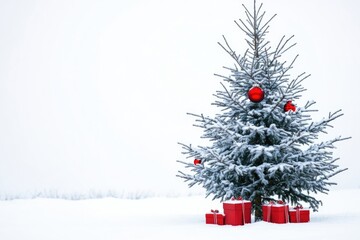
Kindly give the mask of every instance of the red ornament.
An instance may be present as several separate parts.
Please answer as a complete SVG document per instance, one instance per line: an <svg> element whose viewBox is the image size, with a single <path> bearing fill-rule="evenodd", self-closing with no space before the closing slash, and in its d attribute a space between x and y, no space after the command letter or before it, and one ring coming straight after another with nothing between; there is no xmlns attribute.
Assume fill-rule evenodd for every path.
<svg viewBox="0 0 360 240"><path fill-rule="evenodd" d="M287 101L287 102L284 106L284 111L287 112L290 110L292 110L294 112L296 111L296 107L293 103L292 105L292 101Z"/></svg>
<svg viewBox="0 0 360 240"><path fill-rule="evenodd" d="M196 165L201 164L201 160L197 159L194 160L194 165Z"/></svg>
<svg viewBox="0 0 360 240"><path fill-rule="evenodd" d="M248 92L248 96L251 101L256 103L261 102L264 98L264 93L263 89L258 86L255 86L251 88Z"/></svg>

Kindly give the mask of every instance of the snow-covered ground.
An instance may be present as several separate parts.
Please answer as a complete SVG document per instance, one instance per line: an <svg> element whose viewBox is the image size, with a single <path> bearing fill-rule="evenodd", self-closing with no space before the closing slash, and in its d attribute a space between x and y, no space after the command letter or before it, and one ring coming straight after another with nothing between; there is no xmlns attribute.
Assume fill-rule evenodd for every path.
<svg viewBox="0 0 360 240"><path fill-rule="evenodd" d="M49 240L59 239L63 240L80 239L90 240L95 239L119 239L123 240L152 239L247 239L255 240L260 239L290 239L294 240L315 239L319 240L360 239L358 229L360 225L360 209L358 203L360 196L360 188L351 190L339 190L333 191L327 196L322 197L324 204L317 213L311 212L311 222L299 224L275 224L263 222L254 223L243 226L228 226L206 225L204 221L204 214L211 209L217 208L222 211L221 203L205 199L201 196L173 198L152 198L133 200L110 198L72 201L59 199L47 199L43 198L23 200L0 201L0 239L4 240L43 239Z"/></svg>

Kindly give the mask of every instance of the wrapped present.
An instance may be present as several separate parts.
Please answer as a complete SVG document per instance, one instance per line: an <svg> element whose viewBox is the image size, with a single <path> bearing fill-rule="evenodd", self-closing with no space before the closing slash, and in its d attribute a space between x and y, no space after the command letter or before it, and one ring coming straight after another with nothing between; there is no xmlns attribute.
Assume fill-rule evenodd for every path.
<svg viewBox="0 0 360 240"><path fill-rule="evenodd" d="M283 202L282 201L278 201L276 202L271 202L267 204L262 205L263 219L263 221L275 223L280 223L280 224L289 222L289 206Z"/></svg>
<svg viewBox="0 0 360 240"><path fill-rule="evenodd" d="M289 210L289 215L291 224L292 223L298 223L309 222L310 220L310 210L308 209L302 209L304 208L300 205L297 206Z"/></svg>
<svg viewBox="0 0 360 240"><path fill-rule="evenodd" d="M225 216L224 214L220 214L218 210L211 210L211 213L209 213L205 214L206 222L206 224L211 224L224 225L225 223Z"/></svg>
<svg viewBox="0 0 360 240"><path fill-rule="evenodd" d="M223 202L223 206L225 215L226 216L225 220L225 224L228 225L232 225L234 226L239 225L243 225L247 223L251 223L251 206L252 206L250 201L243 200L242 198L232 198L231 200Z"/></svg>

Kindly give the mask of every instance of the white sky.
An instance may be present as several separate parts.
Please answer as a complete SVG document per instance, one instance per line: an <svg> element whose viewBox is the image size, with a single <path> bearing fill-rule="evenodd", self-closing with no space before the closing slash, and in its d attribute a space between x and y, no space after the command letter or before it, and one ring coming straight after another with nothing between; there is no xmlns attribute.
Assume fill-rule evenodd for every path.
<svg viewBox="0 0 360 240"><path fill-rule="evenodd" d="M185 112L212 114L217 111L210 105L214 100L212 94L221 87L214 73L228 74L221 66L232 66L232 61L217 44L225 34L233 47L242 54L246 48L243 34L232 21L245 16L241 2L251 8L252 0L197 1L185 0L166 1L124 0L83 1L79 0L52 1L38 0L30 1L0 1L0 194L11 194L55 189L61 192L85 192L90 189L106 191L110 189L117 191L148 191L157 193L186 192L186 184L175 177L176 172L184 167L174 161L183 159L178 142L198 144L201 131L192 127L193 121ZM300 56L293 72L293 76L304 71L313 74L304 84L308 90L303 96L303 101L316 100L319 111L313 118L318 119L341 107L346 115L335 123L328 136L353 136L352 140L337 145L336 155L342 158L338 164L351 169L333 179L342 187L360 187L358 158L356 149L359 145L359 78L357 72L359 67L360 17L358 13L360 3L354 0L326 0L308 1L264 0L264 8L269 15L278 14L271 24L269 39L274 46L282 36L295 34L295 40L298 44L292 51L287 60L299 52Z"/></svg>

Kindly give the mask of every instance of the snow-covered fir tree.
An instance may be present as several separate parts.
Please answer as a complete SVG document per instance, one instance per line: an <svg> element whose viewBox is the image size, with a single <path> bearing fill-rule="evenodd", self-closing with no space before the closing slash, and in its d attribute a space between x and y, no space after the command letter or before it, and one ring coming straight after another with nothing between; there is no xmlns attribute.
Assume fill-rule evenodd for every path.
<svg viewBox="0 0 360 240"><path fill-rule="evenodd" d="M265 13L262 9L262 3L258 8L254 0L253 12L245 7L246 18L235 23L246 35L247 50L241 55L234 51L224 36L224 43L218 43L235 60L235 66L227 68L230 72L229 77L223 76L222 90L215 92L216 100L213 104L222 109L215 117L207 117L202 114L190 114L196 117L196 126L202 128L204 133L202 137L209 140L209 146L201 146L195 147L190 144L182 144L183 152L192 161L178 161L192 170L188 172L179 171L178 177L184 178L188 182L190 187L196 184L202 185L206 190L206 196L212 195L214 199L225 200L239 196L252 201L256 222L262 218L261 205L265 200L278 199L295 204L302 202L307 202L312 209L317 210L322 201L309 194L318 192L325 193L329 191L329 185L337 184L328 180L333 176L345 170L338 167L335 163L338 159L333 157L334 143L346 139L341 137L325 141L318 141L318 135L325 132L331 122L342 115L340 110L336 111L319 121L313 121L309 113L316 110L312 108L316 102L309 101L302 107L293 105L289 102L300 98L304 88L300 83L310 76L304 73L292 78L290 73L297 56L290 62L281 59L283 54L296 44L291 44L292 37L288 38L283 37L275 47L270 47L269 41L265 38L269 28L269 23L276 15L266 20ZM264 98L249 100L249 89L255 88L264 94ZM192 159L198 159L195 165Z"/></svg>

